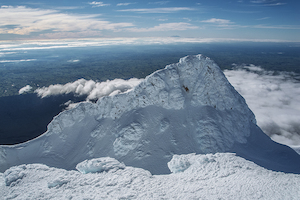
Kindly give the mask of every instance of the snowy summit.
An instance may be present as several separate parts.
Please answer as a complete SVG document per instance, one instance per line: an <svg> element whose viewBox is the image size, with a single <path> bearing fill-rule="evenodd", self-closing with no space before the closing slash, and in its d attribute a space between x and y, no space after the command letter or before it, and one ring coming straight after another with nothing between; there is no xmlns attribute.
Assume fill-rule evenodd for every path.
<svg viewBox="0 0 300 200"><path fill-rule="evenodd" d="M184 154L193 153L202 154L222 152L232 152L244 158L252 161L265 168L278 171L300 173L300 156L288 147L274 142L260 130L256 124L255 117L242 98L230 84L218 66L210 59L202 55L181 57L179 63L168 65L165 69L159 70L150 75L131 91L113 96L107 96L100 99L95 103L82 103L73 109L65 111L56 116L48 126L48 131L39 137L28 142L12 146L0 146L0 171L4 172L8 168L15 165L37 163L41 163L53 167L68 169L74 169L77 164L87 159L102 157L109 157L114 158L128 166L139 167L148 170L154 174L162 174L171 173L167 165L174 154Z"/></svg>
<svg viewBox="0 0 300 200"><path fill-rule="evenodd" d="M103 97L95 103L82 103L73 109L62 112L49 124L47 132L35 139L18 145L0 147L0 169L3 174L0 173L0 195L9 198L25 199L54 198L62 199L69 198L79 199L86 198L153 198L223 198L240 199L284 197L290 199L299 197L300 155L290 148L272 141L256 124L255 117L243 99L230 84L218 66L210 59L202 55L182 57L178 63L169 65L164 69L154 72L133 89L125 93ZM247 182L252 185L252 189L246 186Z"/></svg>

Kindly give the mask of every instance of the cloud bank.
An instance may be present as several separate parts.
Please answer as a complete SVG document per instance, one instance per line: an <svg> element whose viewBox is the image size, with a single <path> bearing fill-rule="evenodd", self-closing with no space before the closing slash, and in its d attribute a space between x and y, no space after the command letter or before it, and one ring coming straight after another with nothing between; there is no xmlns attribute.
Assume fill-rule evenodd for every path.
<svg viewBox="0 0 300 200"><path fill-rule="evenodd" d="M103 30L117 31L125 27L131 27L134 25L131 23L113 23L109 21L98 19L99 15L91 14L87 15L71 14L62 13L58 10L49 9L47 10L42 9L30 8L23 6L2 6L0 9L0 34L7 34L28 35L32 33L45 32L45 33L39 35L48 38L54 35L58 38L71 37L71 36L75 37L77 33L80 36L91 35L95 34L99 36ZM106 6L106 4L101 4L101 2L92 2L91 4L95 6Z"/></svg>
<svg viewBox="0 0 300 200"><path fill-rule="evenodd" d="M132 78L133 79L126 80L120 79L108 80L104 82L96 82L92 80L79 79L74 82L71 82L63 85L61 84L50 85L49 87L44 87L36 89L35 93L42 98L54 95L57 95L73 93L77 95L85 95L87 96L86 100L88 101L92 100L96 100L104 96L110 96L125 92L131 89L140 83L142 79ZM67 105L72 105L69 101Z"/></svg>
<svg viewBox="0 0 300 200"><path fill-rule="evenodd" d="M281 72L274 73L274 72L265 70L260 67L252 65L237 66L234 70L225 70L224 72L229 81L235 88L245 99L248 105L255 115L258 124L266 134L270 136L274 141L292 146L295 145L300 145L300 89L299 75L293 73Z"/></svg>
<svg viewBox="0 0 300 200"><path fill-rule="evenodd" d="M53 49L65 48L82 47L103 46L114 45L140 45L163 44L169 44L192 43L206 43L229 42L288 42L284 40L262 39L264 40L256 39L247 39L225 38L195 38L173 37L146 37L142 38L134 37L129 38L115 38L81 39L75 39L46 40L18 41L18 43L12 42L6 42L0 43L0 55L9 54L15 53L15 51L25 51L34 50ZM178 23L166 23L154 28L161 31L168 31L173 30L170 28L179 29L174 26ZM147 29L135 29L140 32L147 31L153 31L152 27ZM186 29L192 29L197 28L190 25L191 24L185 23ZM23 61L34 61L34 59L30 59L28 60L20 60ZM132 29L128 29L129 32Z"/></svg>

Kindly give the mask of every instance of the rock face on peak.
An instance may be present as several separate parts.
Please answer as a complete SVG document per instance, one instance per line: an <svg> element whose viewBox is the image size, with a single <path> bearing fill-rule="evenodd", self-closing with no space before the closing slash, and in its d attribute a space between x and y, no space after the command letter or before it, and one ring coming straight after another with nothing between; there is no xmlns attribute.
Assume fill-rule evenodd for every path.
<svg viewBox="0 0 300 200"><path fill-rule="evenodd" d="M241 156L269 169L287 172L300 173L300 156L290 148L276 143L264 134L256 124L255 117L242 98L230 84L218 66L210 59L202 55L182 57L178 63L169 65L164 69L154 72L132 90L126 93L101 98L95 103L81 103L76 108L60 113L48 126L47 132L35 139L19 145L0 147L0 170L4 171L11 166L20 164L41 163L51 166L74 170L76 164L86 159L101 157L112 157L127 165L144 168L155 174L170 173L167 164L174 154L183 154L194 153L201 154L221 152L234 152Z"/></svg>

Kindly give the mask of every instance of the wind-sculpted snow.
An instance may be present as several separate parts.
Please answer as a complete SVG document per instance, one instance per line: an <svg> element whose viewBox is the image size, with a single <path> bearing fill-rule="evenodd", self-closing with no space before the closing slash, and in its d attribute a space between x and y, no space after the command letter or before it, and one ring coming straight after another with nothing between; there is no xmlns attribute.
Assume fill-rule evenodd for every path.
<svg viewBox="0 0 300 200"><path fill-rule="evenodd" d="M163 69L155 72L147 77L131 91L113 96L107 96L100 99L95 103L82 103L73 109L65 111L56 116L48 126L47 132L32 141L13 146L0 146L0 170L3 171L14 165L36 163L41 163L66 169L75 169L76 164L84 160L99 157L112 157L129 166L141 167L155 174L170 173L167 164L174 154L201 153L234 152L267 168L279 171L300 173L300 157L296 152L289 148L271 141L256 125L255 118L243 99L228 82L220 68L210 59L201 55L183 57L178 63L170 65Z"/></svg>
<svg viewBox="0 0 300 200"><path fill-rule="evenodd" d="M97 158L90 160L86 160L76 165L76 169L82 173L93 173L106 171L113 170L124 169L125 167L125 165L124 164L119 162L115 159L113 158L105 157L103 158Z"/></svg>
<svg viewBox="0 0 300 200"><path fill-rule="evenodd" d="M174 155L172 160L167 164L172 168L183 169L168 175L153 175L148 171L143 169L124 166L124 168L115 168L101 172L87 174L76 171L69 171L62 169L52 168L45 165L37 164L32 164L16 166L6 170L4 174L0 174L0 196L4 199L75 199L174 199L279 199L283 199L296 200L300 199L300 175L270 171L242 158L229 153L216 153L218 154L197 155L193 154L183 155ZM100 158L104 160L109 158ZM183 165L187 167L182 168Z"/></svg>

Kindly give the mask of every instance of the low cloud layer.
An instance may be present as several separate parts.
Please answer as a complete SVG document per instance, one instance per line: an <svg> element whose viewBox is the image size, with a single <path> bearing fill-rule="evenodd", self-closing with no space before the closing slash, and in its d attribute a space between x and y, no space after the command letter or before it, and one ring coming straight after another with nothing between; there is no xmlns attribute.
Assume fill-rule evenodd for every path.
<svg viewBox="0 0 300 200"><path fill-rule="evenodd" d="M92 100L96 100L104 96L111 96L116 94L125 92L131 89L140 83L141 79L131 78L133 79L126 80L120 79L108 80L104 82L96 82L92 80L79 79L79 80L65 84L64 85L60 84L51 85L48 87L44 87L36 89L35 92L42 98L54 95L66 94L73 93L77 95L87 95L87 101Z"/></svg>
<svg viewBox="0 0 300 200"><path fill-rule="evenodd" d="M294 145L300 145L300 89L300 83L296 78L297 74L284 72L275 73L271 71L267 71L259 67L252 65L244 66L237 67L233 70L225 70L224 73L228 79L235 88L245 99L248 105L255 115L258 124L266 134L267 134L274 140L281 143L293 146Z"/></svg>
<svg viewBox="0 0 300 200"><path fill-rule="evenodd" d="M162 44L176 44L189 43L194 44L226 42L285 42L281 40L263 39L264 40L253 39L241 39L219 38L194 38L172 37L149 37L139 38L131 37L129 38L109 38L91 39L71 40L73 39L65 40L55 40L49 41L45 40L35 41L19 41L18 43L12 42L4 42L0 44L0 56L7 54L12 54L17 52L15 51L45 50L43 49L60 49L64 48L85 47L96 47L100 46L121 45L143 45ZM165 23L165 24L154 28L157 29L168 31L172 28L167 26L173 26L177 24L171 23ZM186 23L186 29L193 29L193 27ZM28 59L26 60L16 60L19 61L34 61L34 59ZM144 30L143 29L137 30L141 32ZM148 31L152 31L149 28ZM6 60L2 62L7 62ZM130 31L130 29L127 30Z"/></svg>

